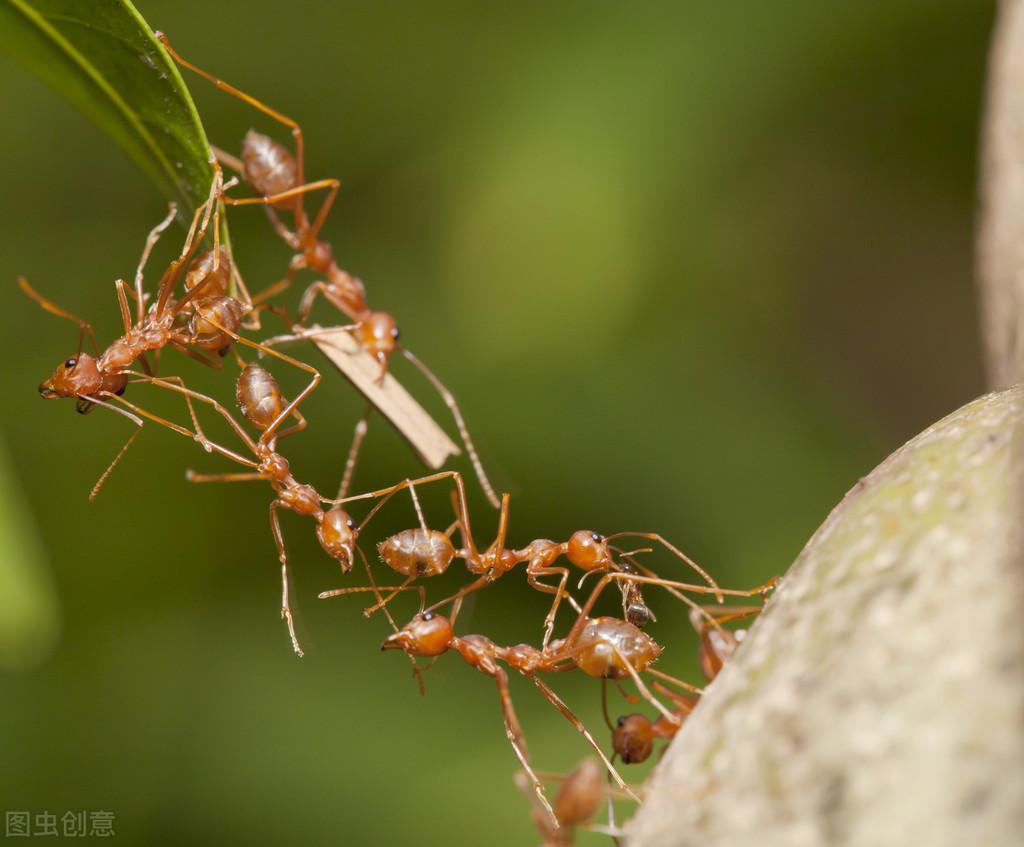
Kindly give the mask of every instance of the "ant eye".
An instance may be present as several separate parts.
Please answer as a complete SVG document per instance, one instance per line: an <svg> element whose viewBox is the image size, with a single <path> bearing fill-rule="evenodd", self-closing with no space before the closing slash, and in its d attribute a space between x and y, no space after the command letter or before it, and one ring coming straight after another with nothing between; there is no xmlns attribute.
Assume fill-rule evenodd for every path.
<svg viewBox="0 0 1024 847"><path fill-rule="evenodd" d="M603 536L597 533L592 533L592 537L595 542L599 544L603 543L605 539Z"/></svg>
<svg viewBox="0 0 1024 847"><path fill-rule="evenodd" d="M392 328L391 332L393 339L398 340L400 336L400 329L396 326Z"/></svg>
<svg viewBox="0 0 1024 847"><path fill-rule="evenodd" d="M624 725L626 721L626 716L620 716L617 720L616 724L620 727Z"/></svg>
<svg viewBox="0 0 1024 847"><path fill-rule="evenodd" d="M350 516L346 522L348 528L353 529L355 526L355 522Z"/></svg>
<svg viewBox="0 0 1024 847"><path fill-rule="evenodd" d="M64 364L65 368L70 369L74 368L78 361L74 358L68 358Z"/></svg>
<svg viewBox="0 0 1024 847"><path fill-rule="evenodd" d="M433 619L433 614L430 612L424 612L420 618L424 621L429 621Z"/></svg>

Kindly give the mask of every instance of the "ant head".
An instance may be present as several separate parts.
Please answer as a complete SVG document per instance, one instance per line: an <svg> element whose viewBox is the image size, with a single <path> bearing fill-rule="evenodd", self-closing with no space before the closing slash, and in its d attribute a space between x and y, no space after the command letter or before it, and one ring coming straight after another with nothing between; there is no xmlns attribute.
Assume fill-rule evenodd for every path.
<svg viewBox="0 0 1024 847"><path fill-rule="evenodd" d="M382 646L381 650L400 649L412 656L431 657L441 655L451 646L453 635L451 624L447 617L432 614L428 612L417 616L407 625L387 638Z"/></svg>
<svg viewBox="0 0 1024 847"><path fill-rule="evenodd" d="M366 350L377 358L385 366L392 352L396 349L400 335L399 329L393 316L386 312L369 312L360 323L359 339ZM381 359L382 354L385 358Z"/></svg>
<svg viewBox="0 0 1024 847"><path fill-rule="evenodd" d="M641 714L632 714L627 716L620 716L616 722L616 727L613 731L612 742L613 749L626 764L644 762L652 754L654 737L652 723Z"/></svg>
<svg viewBox="0 0 1024 847"><path fill-rule="evenodd" d="M355 522L341 507L335 507L325 512L317 528L317 537L324 551L339 562L343 573L352 571L355 542L358 534Z"/></svg>
<svg viewBox="0 0 1024 847"><path fill-rule="evenodd" d="M605 538L599 534L588 530L581 530L574 533L570 538L567 545L567 557L574 566L584 570L591 570L608 567L614 563Z"/></svg>
<svg viewBox="0 0 1024 847"><path fill-rule="evenodd" d="M60 397L69 397L90 396L103 388L103 378L95 358L85 353L80 353L75 357L69 358L58 367L51 375L39 385L39 394L46 399L52 399Z"/></svg>

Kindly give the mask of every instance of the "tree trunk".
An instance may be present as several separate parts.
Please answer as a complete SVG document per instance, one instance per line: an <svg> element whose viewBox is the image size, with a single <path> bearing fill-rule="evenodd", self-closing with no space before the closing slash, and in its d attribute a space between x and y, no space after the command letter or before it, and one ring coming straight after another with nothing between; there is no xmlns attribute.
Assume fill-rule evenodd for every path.
<svg viewBox="0 0 1024 847"><path fill-rule="evenodd" d="M708 691L672 745L648 787L646 801L628 827L630 847L818 845L1018 845L1024 829L1024 519L1024 385L975 400L914 438L852 489L809 542L740 649Z"/></svg>

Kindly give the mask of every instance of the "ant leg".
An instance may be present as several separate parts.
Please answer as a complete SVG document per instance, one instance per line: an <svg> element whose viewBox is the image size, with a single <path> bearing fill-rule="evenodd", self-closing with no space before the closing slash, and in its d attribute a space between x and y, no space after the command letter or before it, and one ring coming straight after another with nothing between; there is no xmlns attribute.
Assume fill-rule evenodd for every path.
<svg viewBox="0 0 1024 847"><path fill-rule="evenodd" d="M716 589L716 597L721 604L722 599L716 582L705 570L661 535L656 533L640 532L621 532L607 536L606 541L622 537L638 537L659 543L683 561L702 577L712 588Z"/></svg>
<svg viewBox="0 0 1024 847"><path fill-rule="evenodd" d="M580 607L573 597L565 589L571 572L567 568L557 567L527 567L527 580L529 585L542 592L556 595L554 600L544 621L545 633L541 647L547 647L552 634L558 608L563 597L571 603L576 611L580 612ZM562 574L558 586L551 586L540 582L538 578L542 576Z"/></svg>
<svg viewBox="0 0 1024 847"><path fill-rule="evenodd" d="M372 403L368 403L363 414L356 424L352 441L346 461L342 479L336 499L343 500L346 496L350 486L357 459L359 453L368 428L369 419L374 407Z"/></svg>
<svg viewBox="0 0 1024 847"><path fill-rule="evenodd" d="M161 32L154 32L155 36L162 44L172 58L179 64L203 77L223 91L239 99L262 112L274 120L290 128L295 139L296 149L297 170L299 175L299 181L303 181L304 167L304 144L303 135L300 125L295 121L280 113L251 96L196 66L184 59L172 48L166 35Z"/></svg>
<svg viewBox="0 0 1024 847"><path fill-rule="evenodd" d="M558 826L557 819L544 793L543 785L530 764L524 736L513 706L509 689L507 673L500 667L494 666L488 672L494 678L497 685L502 709L506 734L515 754L527 775L541 804L552 820L556 830Z"/></svg>
<svg viewBox="0 0 1024 847"><path fill-rule="evenodd" d="M620 776L614 766L582 722L568 707L550 687L534 674L530 672L522 672L525 676L531 680L549 701L583 736L598 754L608 771L621 789L628 793L631 798L640 803L640 800Z"/></svg>
<svg viewBox="0 0 1024 847"><path fill-rule="evenodd" d="M699 695L703 694L703 689L661 671L652 667L647 667L645 671L660 679L664 680L674 685L687 692ZM655 683L656 688L661 684Z"/></svg>
<svg viewBox="0 0 1024 847"><path fill-rule="evenodd" d="M298 272L307 266L301 254L293 257L286 272L284 277L276 282L271 284L254 296L251 301L253 305L258 305L276 296L289 288Z"/></svg>
<svg viewBox="0 0 1024 847"><path fill-rule="evenodd" d="M82 335L88 334L95 350L99 355L100 349L93 329L90 324L65 310L35 291L24 277L18 276L18 283L22 291L46 311L56 316L67 319L79 325L80 330L79 351L82 346Z"/></svg>
<svg viewBox="0 0 1024 847"><path fill-rule="evenodd" d="M294 622L289 597L289 582L287 554L277 512L278 508L286 506L283 502L275 499L270 505L270 518L271 528L281 565L282 583L282 601L281 616L287 622L288 630L294 652L300 657L304 655L295 632Z"/></svg>
<svg viewBox="0 0 1024 847"><path fill-rule="evenodd" d="M147 238L135 273L134 282L137 310L137 321L141 322L145 314L144 304L145 300L143 289L143 277L144 269L153 248L162 234L174 220L177 214L177 203L170 202L168 216L151 230Z"/></svg>
<svg viewBox="0 0 1024 847"><path fill-rule="evenodd" d="M208 404L222 417L251 452L257 454L256 444L248 433L222 405L217 400L186 387L183 380L179 377L172 379L168 378L150 377L134 372L128 371L131 375L138 378L142 381L179 393L185 396L194 422L198 431L194 434L186 429L190 437L194 437L206 448L215 446L207 440L199 427L194 411L191 406L191 399ZM242 463L256 467L257 463L242 459Z"/></svg>
<svg viewBox="0 0 1024 847"><path fill-rule="evenodd" d="M215 145L210 144L210 149L218 163L223 165L233 171L244 176L244 165L241 159Z"/></svg>
<svg viewBox="0 0 1024 847"><path fill-rule="evenodd" d="M371 590L394 633L399 631L397 624L383 600L380 590L377 585L371 568L367 559L361 549L357 545L356 549L361 559L369 581ZM420 696L425 696L425 684L422 672L418 665L414 656L407 654L416 680ZM420 609L422 613L424 597L421 590L421 602Z"/></svg>
<svg viewBox="0 0 1024 847"><path fill-rule="evenodd" d="M423 606L425 602L425 588L421 585L409 585L409 579L400 586L363 586L329 590L322 592L318 595L319 599L324 599L356 593L361 593L371 591L377 595L385 591L393 592L390 596L383 600L383 604L378 607L386 610L386 605L399 593L405 591L417 591L420 596L420 610L418 614L422 614ZM375 611L377 607L372 607L372 611L363 610L366 618Z"/></svg>
<svg viewBox="0 0 1024 847"><path fill-rule="evenodd" d="M418 614L422 614L425 603L425 588L421 585L411 585L411 583L419 577L415 574L408 577L401 585L393 589L381 589L392 591L389 595L372 606L363 609L362 613L364 617L369 618L375 612L380 609L386 609L386 607L400 592L410 590L417 590L420 596L420 606Z"/></svg>
<svg viewBox="0 0 1024 847"><path fill-rule="evenodd" d="M471 461L472 466L486 497L494 508L500 508L500 502L485 472L454 395L450 391L422 361L403 346L400 350L403 356L415 366L433 386L452 414L461 437Z"/></svg>
<svg viewBox="0 0 1024 847"><path fill-rule="evenodd" d="M479 554L473 544L469 528L469 523L464 486L460 473L456 471L443 471L415 479L406 479L399 483L382 489L338 499L339 505L349 502L366 499L389 498L398 492L407 488L411 485L422 485L446 479L452 479L456 487L459 500L459 514L463 519L463 527L464 545L470 548L474 558ZM371 515L376 513L382 504L376 504L364 520L360 528L368 521Z"/></svg>
<svg viewBox="0 0 1024 847"><path fill-rule="evenodd" d="M216 203L216 199L226 188L219 165L212 161L214 174L208 199L195 210L192 221L181 252L177 258L171 262L161 279L158 288L158 293L155 310L155 314L162 314L166 308L182 268L187 264L205 237L213 207ZM189 292L178 305L179 309L183 302L187 302L192 292Z"/></svg>
<svg viewBox="0 0 1024 847"><path fill-rule="evenodd" d="M115 288L117 296L123 324L124 332L126 335L132 329L132 325L127 297L125 292L126 284L122 278L115 280Z"/></svg>
<svg viewBox="0 0 1024 847"><path fill-rule="evenodd" d="M193 483L221 483L263 480L267 478L260 472L246 472L228 473L206 474L198 473L188 468L185 473L186 480Z"/></svg>
<svg viewBox="0 0 1024 847"><path fill-rule="evenodd" d="M680 726L682 722L679 716L669 710L656 698L643 681L634 667L615 645L610 644L614 655L622 662L641 695L645 699L668 721L675 726Z"/></svg>

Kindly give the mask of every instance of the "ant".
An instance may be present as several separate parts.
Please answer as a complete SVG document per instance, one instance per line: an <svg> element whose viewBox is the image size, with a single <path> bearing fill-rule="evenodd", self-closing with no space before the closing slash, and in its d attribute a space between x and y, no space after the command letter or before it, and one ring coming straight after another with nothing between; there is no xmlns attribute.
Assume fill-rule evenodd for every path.
<svg viewBox="0 0 1024 847"><path fill-rule="evenodd" d="M514 752L528 776L538 799L554 821L555 815L545 796L542 784L530 765L523 734L510 697L507 673L499 662L515 670L532 682L544 696L584 737L597 753L616 784L634 800L639 799L623 780L583 723L538 675L544 673L556 673L578 669L590 676L601 679L622 679L630 675L643 697L660 709L664 708L653 696L639 675L642 671L685 689L693 689L684 682L651 667L663 650L655 640L627 621L611 617L589 617L602 591L614 580L634 580L670 585L699 592L711 592L704 586L695 586L625 573L608 573L600 579L583 605L576 620L566 636L540 648L525 644L502 647L483 635L455 636L450 618L423 609L407 624L384 641L382 650L400 649L409 656L435 658L453 648L468 665L493 678L497 686L507 735ZM338 589L321 593L321 599L368 590L396 590L391 585L369 588ZM409 586L399 586L397 590L407 590Z"/></svg>
<svg viewBox="0 0 1024 847"><path fill-rule="evenodd" d="M571 772L564 779L556 795L552 810L553 819L543 805L538 801L528 777L523 771L517 771L515 780L517 786L531 804L533 822L544 840L543 847L571 847L574 841L576 828L588 824L605 798L608 790L604 782L603 770L598 760L588 756Z"/></svg>
<svg viewBox="0 0 1024 847"><path fill-rule="evenodd" d="M640 713L620 716L613 726L608 717L603 687L602 704L606 722L612 731L613 762L616 754L625 764L639 763L648 759L653 751L653 744L656 737L669 740L675 737L686 718L696 706L701 692L685 695L672 691L655 680L653 687L672 701L675 708L668 716L664 713L653 722ZM702 672L709 683L715 679L726 661L733 653L743 638L745 630L732 631L722 628L722 624L742 620L760 613L761 606L727 606L691 608L690 619L700 638L699 659Z"/></svg>
<svg viewBox="0 0 1024 847"><path fill-rule="evenodd" d="M245 198L223 197L228 205L263 205L277 233L294 252L285 277L256 296L253 302L259 304L287 289L300 269L309 268L327 277L311 284L301 296L296 332L264 340L268 346L313 338L324 330L304 328L319 294L353 322L347 329L380 367L378 382L383 382L392 355L397 351L426 378L451 412L483 492L494 508L499 508L499 500L487 476L454 395L423 361L399 343L400 331L392 314L369 309L363 283L337 266L331 246L318 236L341 185L335 178L305 183L304 135L298 123L246 93L190 63L176 52L163 32L154 33L174 61L290 129L295 140L295 155L266 135L250 130L244 139L241 160L218 150L216 155L231 168L238 170L261 196ZM348 478L365 434L373 407L371 403L357 423L346 474ZM328 194L312 222L303 206L306 193L328 188ZM290 231L279 218L278 210L291 212L296 230ZM342 497L347 489L347 479L342 482Z"/></svg>
<svg viewBox="0 0 1024 847"><path fill-rule="evenodd" d="M398 590L405 590L418 578L440 575L457 558L464 561L468 570L479 577L450 597L436 603L424 611L432 612L451 603L460 604L466 596L490 584L520 563L526 563L527 582L536 589L556 596L544 621L545 635L541 646L546 646L551 638L558 608L563 596L579 611L566 587L571 571L566 567L555 566L563 556L575 567L587 572L618 571L628 573L641 572L651 578L654 574L638 565L631 556L610 543L619 537L639 537L659 543L694 569L708 583L709 589L721 601L723 593L710 575L661 535L641 532L622 532L607 536L588 530L575 531L564 543L538 538L519 550L506 546L509 511L509 494L502 496L496 540L482 552L474 542L463 479L457 471L444 471L414 480L406 480L386 488L346 498L342 502L371 498L378 499L367 520L400 490L409 489L420 524L418 528L403 530L378 545L380 557L391 568L408 577ZM428 528L415 490L416 486L451 478L454 484L452 495L456 521L444 532ZM624 615L631 624L643 626L653 619L653 614L644 602L637 583L623 582ZM464 546L456 549L450 537L457 526ZM541 577L559 576L558 586L542 582ZM363 611L368 615L379 608L379 604ZM614 552L630 563L616 562ZM383 601L390 602L397 590ZM453 618L457 616L457 607L453 607Z"/></svg>
<svg viewBox="0 0 1024 847"><path fill-rule="evenodd" d="M154 376L145 354L158 353L167 345L208 366L220 368L220 361L210 359L197 350L214 350L223 355L233 339L252 344L235 333L252 308L227 295L229 280L234 273L229 254L219 245L219 210L214 210L218 199L232 183L224 184L219 166L213 161L214 176L208 199L196 210L181 253L170 264L161 279L155 304L146 312L142 277L150 252L177 212L173 203L166 218L149 233L135 276L133 297L137 306L136 321L132 323L126 281L119 279L115 283L125 332L101 352L92 326L36 292L23 277L19 279L20 288L46 311L77 323L80 329L78 352L63 362L38 388L44 399L75 398L77 410L83 414L100 405L124 416L141 428L142 410L122 398L131 375L144 379ZM195 257L196 250L204 240L213 210L214 248ZM185 278L187 293L176 302L171 295L184 267L189 266ZM127 444L92 491L91 500L125 451ZM81 343L87 335L97 355L83 352ZM136 375L128 370L139 359L146 374Z"/></svg>

